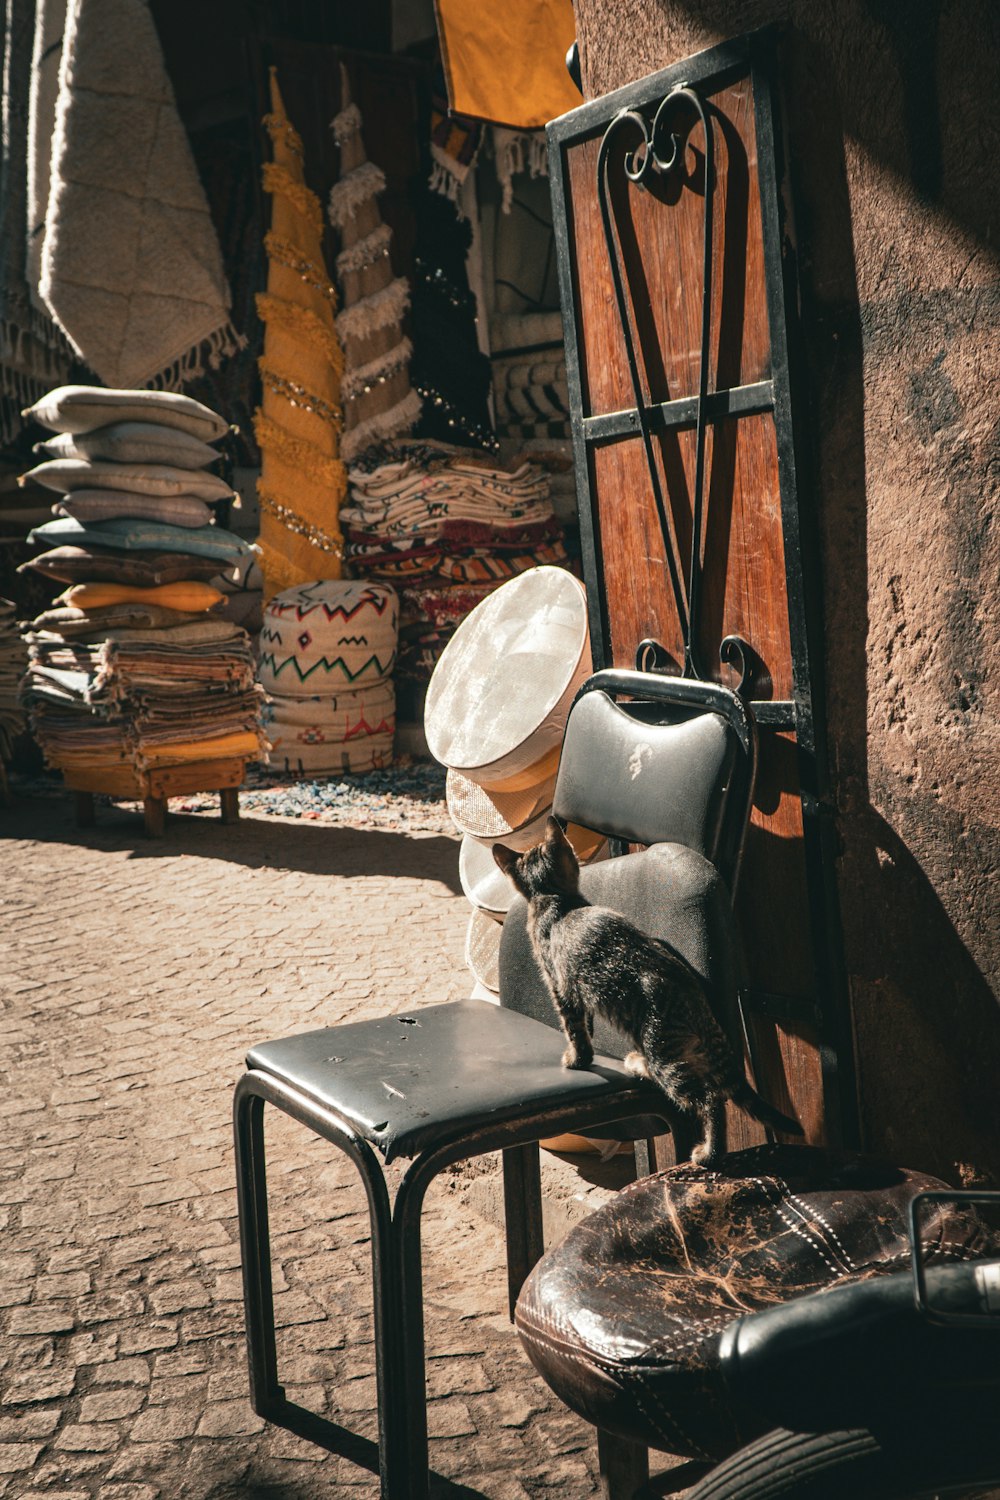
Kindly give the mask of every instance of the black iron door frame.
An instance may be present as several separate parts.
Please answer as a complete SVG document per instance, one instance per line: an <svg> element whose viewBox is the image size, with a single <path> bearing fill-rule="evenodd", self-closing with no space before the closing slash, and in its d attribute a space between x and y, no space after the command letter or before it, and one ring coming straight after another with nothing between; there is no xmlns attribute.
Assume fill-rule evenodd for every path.
<svg viewBox="0 0 1000 1500"><path fill-rule="evenodd" d="M608 605L601 561L600 513L591 478L591 452L597 444L640 438L644 443L685 645L684 675L712 677L715 673L698 659L701 517L705 425L727 418L771 412L775 429L785 563L793 697L782 701L753 697L756 657L751 644L730 635L720 643L720 661L740 673L740 688L762 730L795 734L814 973L814 998L778 996L750 988L744 998L751 1012L808 1028L816 1036L823 1087L823 1113L828 1142L848 1147L859 1144L853 1042L834 869L835 837L825 744L818 526L811 506L802 503L805 450L795 415L797 267L777 89L779 31L770 27L713 48L579 107L547 126L549 165L563 317L581 541L595 670L612 665ZM623 302L606 179L613 140L626 119L643 143L639 151L619 151L618 168L637 183L655 158L657 169L670 171L677 142L669 134L670 111L681 97L700 113L708 144L712 133L701 101L712 91L748 76L752 87L771 365L769 379L709 392L707 388L707 349L703 348L699 394L656 403L645 397ZM609 273L622 325L622 354L629 364L635 404L614 412L590 413L584 407L573 215L567 184L566 152L598 137L601 141L597 188L607 241ZM651 437L674 428L697 432L691 557L683 560L673 550L652 460ZM648 670L663 669L664 659L655 642L642 642L635 663ZM704 264L711 266L711 207L706 190ZM709 319L710 276L704 278L703 343Z"/></svg>

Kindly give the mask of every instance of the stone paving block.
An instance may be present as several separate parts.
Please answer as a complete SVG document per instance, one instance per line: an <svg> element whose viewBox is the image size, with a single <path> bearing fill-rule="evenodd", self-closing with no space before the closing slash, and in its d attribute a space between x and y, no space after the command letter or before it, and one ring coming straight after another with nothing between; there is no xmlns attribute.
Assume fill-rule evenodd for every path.
<svg viewBox="0 0 1000 1500"><path fill-rule="evenodd" d="M254 1413L246 1399L210 1403L197 1426L197 1435L201 1437L232 1437L248 1435L262 1431L265 1425L264 1420Z"/></svg>
<svg viewBox="0 0 1000 1500"><path fill-rule="evenodd" d="M1 1443L0 1448L0 1474L12 1474L30 1470L44 1449L45 1444L15 1443Z"/></svg>
<svg viewBox="0 0 1000 1500"><path fill-rule="evenodd" d="M150 1365L147 1360L137 1357L120 1359L98 1366L93 1372L91 1377L93 1384L126 1384L138 1386L149 1385L151 1377Z"/></svg>
<svg viewBox="0 0 1000 1500"><path fill-rule="evenodd" d="M54 1447L62 1449L85 1452L102 1452L118 1447L119 1436L113 1426L103 1424L74 1424L63 1429L56 1437Z"/></svg>
<svg viewBox="0 0 1000 1500"><path fill-rule="evenodd" d="M108 811L95 835L76 831L66 804L55 798L12 811L4 851L22 871L16 890L0 895L19 990L0 1030L0 1074L25 1056L32 1061L32 1100L1 1099L0 1222L10 1221L0 1265L0 1286L28 1287L30 1300L0 1309L4 1389L0 1404L0 1443L33 1453L28 1469L0 1475L2 1500L56 1499L61 1489L90 1500L377 1499L377 1477L257 1418L249 1406L230 1110L248 1044L266 1038L469 993L463 954L468 910L457 876L458 842L246 818L224 831L202 817L172 817L165 839L148 847L135 813ZM584 1425L569 1419L526 1364L508 1323L502 1237L470 1211L461 1170L426 1204L425 1263L432 1465L491 1500L597 1495L596 1462ZM341 1411L347 1426L374 1437L374 1367L367 1215L351 1166L293 1123L268 1120L269 1179L282 1379L293 1398L313 1408ZM33 893L56 886L65 920L54 927ZM23 1257L16 1278L1 1269L8 1255ZM28 1320L12 1337L18 1312Z"/></svg>
<svg viewBox="0 0 1000 1500"><path fill-rule="evenodd" d="M125 1417L135 1415L142 1407L146 1399L145 1392L140 1389L131 1388L118 1390L109 1390L85 1396L81 1401L79 1415L81 1423L96 1423L117 1421Z"/></svg>
<svg viewBox="0 0 1000 1500"><path fill-rule="evenodd" d="M76 1324L72 1308L64 1303L46 1303L14 1308L8 1321L8 1333L14 1335L29 1335L43 1333L62 1333L71 1331Z"/></svg>

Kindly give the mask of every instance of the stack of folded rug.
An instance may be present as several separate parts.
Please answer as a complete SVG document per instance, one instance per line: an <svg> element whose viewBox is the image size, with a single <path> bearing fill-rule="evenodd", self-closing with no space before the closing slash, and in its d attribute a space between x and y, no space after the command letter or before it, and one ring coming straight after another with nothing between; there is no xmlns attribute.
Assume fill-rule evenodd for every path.
<svg viewBox="0 0 1000 1500"><path fill-rule="evenodd" d="M272 763L292 775L310 777L375 770L392 763L395 726L395 694L391 675L396 661L398 621L396 593L390 586L359 581L318 581L278 593L265 607L257 678L267 695L266 722Z"/></svg>
<svg viewBox="0 0 1000 1500"><path fill-rule="evenodd" d="M233 620L211 616L227 598L216 582L236 590L248 574L255 550L243 539L215 524L211 503L232 497L230 485L207 469L219 456L210 443L224 435L227 425L216 413L183 395L153 391L120 391L78 386L57 389L30 410L29 416L58 434L36 446L45 460L24 478L57 491L56 518L32 529L28 540L47 549L22 567L68 586L33 622L28 637L30 662L22 696L47 761L57 767L127 765L141 771L154 764L236 757L258 759L264 749L249 637Z"/></svg>
<svg viewBox="0 0 1000 1500"><path fill-rule="evenodd" d="M248 635L237 627L210 619L158 629L106 628L102 638L88 632L61 634L39 628L28 632L29 666L21 697L31 716L32 728L49 765L65 770L130 768L140 772L160 765L233 758L258 759L265 749L260 729L260 695L254 684L254 664Z"/></svg>
<svg viewBox="0 0 1000 1500"><path fill-rule="evenodd" d="M400 592L400 654L396 687L425 689L438 658L460 622L488 595L505 581L537 565L568 563L561 525L553 514L547 473L535 463L516 462L506 469L474 451L429 441L401 440L370 447L349 469L350 496L340 512L345 539L345 559L354 571L393 584Z"/></svg>
<svg viewBox="0 0 1000 1500"><path fill-rule="evenodd" d="M14 741L24 726L23 715L18 705L18 684L25 670L25 648L16 625L16 608L12 601L0 597L0 762L9 762L12 757Z"/></svg>

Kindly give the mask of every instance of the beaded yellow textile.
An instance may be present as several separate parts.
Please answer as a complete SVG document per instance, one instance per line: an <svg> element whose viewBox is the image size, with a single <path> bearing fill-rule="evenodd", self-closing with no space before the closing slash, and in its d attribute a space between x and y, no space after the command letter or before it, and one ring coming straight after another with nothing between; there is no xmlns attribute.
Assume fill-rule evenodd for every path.
<svg viewBox="0 0 1000 1500"><path fill-rule="evenodd" d="M262 402L255 415L255 432L263 456L259 490L261 563L265 600L292 585L341 577L343 548L338 515L346 490L346 473L341 458L343 351L335 328L336 296L322 258L322 206L304 181L301 140L287 118L274 68L270 76L272 112L263 120L271 138L274 159L263 167L263 186L271 197L271 226L264 243L268 256L268 289L257 297L258 312L266 328L261 360Z"/></svg>

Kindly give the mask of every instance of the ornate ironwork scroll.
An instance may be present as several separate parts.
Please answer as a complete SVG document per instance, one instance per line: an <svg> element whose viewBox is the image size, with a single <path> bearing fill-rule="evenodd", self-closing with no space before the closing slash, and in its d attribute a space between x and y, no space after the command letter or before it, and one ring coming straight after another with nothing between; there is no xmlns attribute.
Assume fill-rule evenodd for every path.
<svg viewBox="0 0 1000 1500"><path fill-rule="evenodd" d="M714 129L710 110L697 90L683 82L667 92L651 115L635 108L622 109L610 122L601 141L597 169L597 190L614 292L652 493L662 535L667 570L684 640L684 676L707 680L700 645L702 561L706 515L705 477L706 413L711 357L714 204L716 183ZM704 153L701 340L695 424L696 443L690 554L684 584L682 550L669 511L654 450L650 420L652 401L644 390L632 320L627 276L612 204L611 170L619 166L628 181L642 188L653 173L664 180L674 177L683 188L688 131L679 127L684 114L697 116L702 128ZM720 649L720 662L735 667L741 676L737 691L749 694L758 657L739 636L727 636ZM643 641L637 651L636 666L650 670L663 670L668 658L657 642ZM629 149L624 137L634 140L639 140Z"/></svg>

